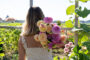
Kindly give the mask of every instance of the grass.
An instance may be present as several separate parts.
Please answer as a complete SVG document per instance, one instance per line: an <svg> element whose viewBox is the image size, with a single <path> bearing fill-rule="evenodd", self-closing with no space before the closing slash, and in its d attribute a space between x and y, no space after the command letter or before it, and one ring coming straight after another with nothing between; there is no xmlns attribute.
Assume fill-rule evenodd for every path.
<svg viewBox="0 0 90 60"><path fill-rule="evenodd" d="M21 23L0 23L0 26L21 26L23 24Z"/></svg>
<svg viewBox="0 0 90 60"><path fill-rule="evenodd" d="M90 27L90 23L84 23L88 25L88 27Z"/></svg>

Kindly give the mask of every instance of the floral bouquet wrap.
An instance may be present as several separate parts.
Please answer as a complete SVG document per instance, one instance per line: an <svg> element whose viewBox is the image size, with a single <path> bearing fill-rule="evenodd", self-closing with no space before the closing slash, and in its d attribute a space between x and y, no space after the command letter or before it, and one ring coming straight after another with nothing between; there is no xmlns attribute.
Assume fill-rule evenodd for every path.
<svg viewBox="0 0 90 60"><path fill-rule="evenodd" d="M65 35L61 35L61 30L60 26L55 23L53 23L53 18L49 17L45 17L44 19L37 22L37 25L39 29L39 34L36 34L34 37L34 38L36 41L41 43L41 44L44 48L53 49L51 48L56 48L59 47L57 48L64 47L64 44L66 36Z"/></svg>

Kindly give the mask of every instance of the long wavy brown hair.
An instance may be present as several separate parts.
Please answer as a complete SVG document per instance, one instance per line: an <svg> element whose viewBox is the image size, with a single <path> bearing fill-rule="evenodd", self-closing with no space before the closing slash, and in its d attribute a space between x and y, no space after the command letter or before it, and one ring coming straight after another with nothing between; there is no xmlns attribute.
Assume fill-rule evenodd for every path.
<svg viewBox="0 0 90 60"><path fill-rule="evenodd" d="M32 7L30 8L29 8L26 18L25 23L23 25L22 31L21 35L26 36L33 35L37 33L38 32L37 21L42 20L43 20L44 16L44 15L41 9L39 8L41 7Z"/></svg>

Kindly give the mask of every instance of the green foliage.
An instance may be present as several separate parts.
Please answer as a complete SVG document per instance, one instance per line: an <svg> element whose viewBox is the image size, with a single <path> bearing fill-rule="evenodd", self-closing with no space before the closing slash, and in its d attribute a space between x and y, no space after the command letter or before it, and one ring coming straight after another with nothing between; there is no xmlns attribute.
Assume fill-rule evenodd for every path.
<svg viewBox="0 0 90 60"><path fill-rule="evenodd" d="M90 60L89 56L90 57L90 52L89 51L90 51L90 41L89 40L90 38L87 37L90 37L90 27L87 26L86 24L81 24L78 22L78 27L75 27L76 28L80 27L82 30L79 29L74 29L74 31L76 31L75 33L78 33L78 45L73 48L73 52L71 52L71 54L69 54L69 60ZM88 10L86 7L82 10L82 8L81 7L75 9L75 5L73 5L73 6L71 5L71 6L69 6L67 9L66 12L67 15L70 15L72 14L75 13L77 17L82 17L82 18L86 18L90 14L90 10ZM75 24L75 20L73 20L73 24L72 24L72 21L68 21L68 22L66 20L65 25L67 28L71 28L75 26L73 24ZM83 49L81 49L82 46L86 46L87 47L87 50L83 50ZM75 0L76 1L86 2L90 0ZM68 1L73 2L71 0ZM79 5L79 4L78 4ZM79 20L78 21L79 21ZM73 39L72 39L73 40Z"/></svg>
<svg viewBox="0 0 90 60"><path fill-rule="evenodd" d="M67 58L65 57L61 59L59 60L67 60Z"/></svg>
<svg viewBox="0 0 90 60"><path fill-rule="evenodd" d="M72 5L68 7L66 11L66 14L69 15L73 14L75 11L75 5Z"/></svg>
<svg viewBox="0 0 90 60"><path fill-rule="evenodd" d="M81 39L81 43L86 42L84 41L88 41L88 36L84 35L83 36Z"/></svg>
<svg viewBox="0 0 90 60"><path fill-rule="evenodd" d="M2 49L4 53L0 53L0 58L2 58L2 56L6 57L6 59L10 60L13 59L18 60L17 57L18 57L17 52L18 54L17 49L18 51L18 45L17 47L18 43L19 37L21 30L17 29L9 29L11 28L8 29L4 28L0 28L0 45L1 43L3 45L3 49L0 47L1 49L1 51ZM0 26L21 26L23 24L21 23L0 23ZM11 58L12 59L10 59L10 58Z"/></svg>
<svg viewBox="0 0 90 60"><path fill-rule="evenodd" d="M69 57L69 60L77 60L77 55L73 52L72 52Z"/></svg>
<svg viewBox="0 0 90 60"><path fill-rule="evenodd" d="M82 2L86 2L90 0L88 0L79 0Z"/></svg>
<svg viewBox="0 0 90 60"><path fill-rule="evenodd" d="M83 31L80 32L79 30L78 35L78 44L81 46L83 42L85 42L89 40L88 37L87 33Z"/></svg>
<svg viewBox="0 0 90 60"><path fill-rule="evenodd" d="M84 29L82 30L84 31L79 31L78 34L78 44L81 45L82 45L83 42L89 41L89 38L88 38L90 35L90 27L89 27L85 24L80 24L80 28Z"/></svg>
<svg viewBox="0 0 90 60"><path fill-rule="evenodd" d="M80 10L83 8L79 7L80 8L75 10L75 11L79 16L83 18L87 17L90 13L90 9L89 11L85 6L84 10Z"/></svg>
<svg viewBox="0 0 90 60"><path fill-rule="evenodd" d="M79 59L77 60L90 60L88 56L87 55L83 53L79 53Z"/></svg>
<svg viewBox="0 0 90 60"><path fill-rule="evenodd" d="M85 41L87 42L83 42L82 45L87 47L87 50L90 51L90 41Z"/></svg>
<svg viewBox="0 0 90 60"><path fill-rule="evenodd" d="M0 26L21 26L23 24L21 23L0 23Z"/></svg>
<svg viewBox="0 0 90 60"><path fill-rule="evenodd" d="M0 57L2 57L6 55L4 53L0 53Z"/></svg>
<svg viewBox="0 0 90 60"><path fill-rule="evenodd" d="M3 45L4 42L0 39L0 55L1 57L4 56Z"/></svg>
<svg viewBox="0 0 90 60"><path fill-rule="evenodd" d="M65 26L68 28L73 28L74 26L71 20L69 20L65 22Z"/></svg>
<svg viewBox="0 0 90 60"><path fill-rule="evenodd" d="M57 24L60 26L61 25L61 21L57 21Z"/></svg>
<svg viewBox="0 0 90 60"><path fill-rule="evenodd" d="M73 52L70 54L69 59L69 60L73 59L71 60L77 60L81 57L77 56L79 55L79 50L82 48L78 45L73 48Z"/></svg>
<svg viewBox="0 0 90 60"><path fill-rule="evenodd" d="M90 26L89 28L87 24L80 24L80 28L83 28L84 31L88 33L89 31L90 33Z"/></svg>
<svg viewBox="0 0 90 60"><path fill-rule="evenodd" d="M1 39L4 43L3 44L3 50L5 54L5 56L11 56L15 53L17 53L18 47L17 48L19 38L20 30L16 29L9 29L1 28L0 31L0 41Z"/></svg>
<svg viewBox="0 0 90 60"><path fill-rule="evenodd" d="M58 56L56 56L52 59L54 60L58 60Z"/></svg>
<svg viewBox="0 0 90 60"><path fill-rule="evenodd" d="M71 60L90 60L90 58L83 52L85 51L82 51L80 46L76 45L78 46L76 46L73 48L73 52L70 54L69 59L69 60L73 59Z"/></svg>
<svg viewBox="0 0 90 60"><path fill-rule="evenodd" d="M73 49L74 53L78 54L78 53L81 48L81 47L77 45L77 47L76 45Z"/></svg>

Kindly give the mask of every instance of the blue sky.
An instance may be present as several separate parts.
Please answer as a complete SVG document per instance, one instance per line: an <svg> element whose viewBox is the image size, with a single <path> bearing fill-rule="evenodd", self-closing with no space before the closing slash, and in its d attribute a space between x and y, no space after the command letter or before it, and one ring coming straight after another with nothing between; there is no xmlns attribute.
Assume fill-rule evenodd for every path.
<svg viewBox="0 0 90 60"><path fill-rule="evenodd" d="M33 2L34 6L38 6L41 7L41 8L43 11L45 15L46 16L53 17L54 20L60 20L64 21L68 20L70 16L68 16L66 15L66 11L67 7L75 3L70 3L69 0L34 0L34 4ZM27 12L29 8L29 4L30 6L29 1L30 0L0 0L0 17L4 19L5 19L6 15L10 15L8 16L13 17L20 20L25 20ZM81 3L80 1L80 5L85 6L89 9L90 9L90 1L87 3ZM89 19L90 21L90 15L86 18L82 20L88 20ZM81 17L80 19L82 19Z"/></svg>

